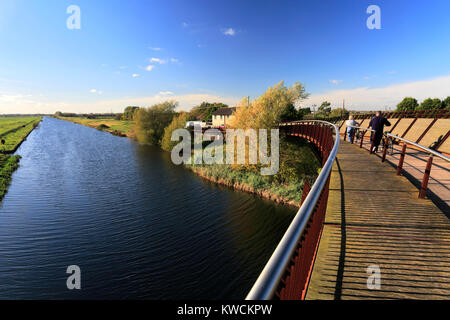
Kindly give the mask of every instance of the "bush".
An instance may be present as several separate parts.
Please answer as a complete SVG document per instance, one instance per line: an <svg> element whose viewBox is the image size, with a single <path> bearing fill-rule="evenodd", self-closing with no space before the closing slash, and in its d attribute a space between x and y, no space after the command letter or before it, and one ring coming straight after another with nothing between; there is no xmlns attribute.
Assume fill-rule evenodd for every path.
<svg viewBox="0 0 450 320"><path fill-rule="evenodd" d="M135 115L135 127L136 137L139 142L157 146L160 145L162 137L163 137L165 128L170 124L175 114L175 108L177 107L178 103L174 101L167 101L162 103L153 105L152 107L146 108L140 108Z"/></svg>
<svg viewBox="0 0 450 320"><path fill-rule="evenodd" d="M102 131L110 128L108 127L110 126L108 126L104 124L101 124L97 126L96 129Z"/></svg>
<svg viewBox="0 0 450 320"><path fill-rule="evenodd" d="M123 114L121 118L123 120L134 120L134 118L137 112L140 108L136 106L130 106L126 107Z"/></svg>
<svg viewBox="0 0 450 320"><path fill-rule="evenodd" d="M161 148L167 151L171 151L175 145L179 143L178 141L171 141L172 132L177 129L184 128L188 120L189 114L185 113L182 113L177 116L173 118L172 122L164 129L164 133L161 142Z"/></svg>

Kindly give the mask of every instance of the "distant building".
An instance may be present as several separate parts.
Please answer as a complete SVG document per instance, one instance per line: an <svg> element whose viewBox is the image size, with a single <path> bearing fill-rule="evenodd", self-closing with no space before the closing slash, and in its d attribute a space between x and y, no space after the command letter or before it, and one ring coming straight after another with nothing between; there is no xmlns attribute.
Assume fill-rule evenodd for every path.
<svg viewBox="0 0 450 320"><path fill-rule="evenodd" d="M206 127L206 122L198 120L194 120L196 121L187 121L185 127L185 128L199 126L203 128L204 127Z"/></svg>
<svg viewBox="0 0 450 320"><path fill-rule="evenodd" d="M232 120L234 118L234 114L236 110L236 107L229 107L225 108L221 108L212 113L212 125L213 127L226 126L228 122Z"/></svg>

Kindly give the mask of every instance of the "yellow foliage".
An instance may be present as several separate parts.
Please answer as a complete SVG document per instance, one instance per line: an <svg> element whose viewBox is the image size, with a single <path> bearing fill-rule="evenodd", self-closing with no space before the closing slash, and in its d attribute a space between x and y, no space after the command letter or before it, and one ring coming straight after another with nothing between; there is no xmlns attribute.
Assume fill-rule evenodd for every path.
<svg viewBox="0 0 450 320"><path fill-rule="evenodd" d="M164 129L164 134L161 141L161 148L167 151L171 151L175 145L179 143L178 141L171 141L172 132L177 129L184 128L189 118L189 114L184 112L180 113L180 114L173 118L172 122Z"/></svg>
<svg viewBox="0 0 450 320"><path fill-rule="evenodd" d="M290 88L285 86L283 81L282 81L273 87L269 87L267 91L248 105L246 99L241 100L238 104L234 119L229 123L229 127L246 129L250 128L261 129L268 129L278 127L281 116L286 110L289 105L293 105L297 102L308 97L304 87L301 83L297 82Z"/></svg>

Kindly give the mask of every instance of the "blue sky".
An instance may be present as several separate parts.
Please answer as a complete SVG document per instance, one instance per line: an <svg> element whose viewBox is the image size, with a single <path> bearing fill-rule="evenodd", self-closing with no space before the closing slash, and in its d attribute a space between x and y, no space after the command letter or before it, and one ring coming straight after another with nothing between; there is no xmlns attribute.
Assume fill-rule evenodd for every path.
<svg viewBox="0 0 450 320"><path fill-rule="evenodd" d="M256 97L281 80L290 85L296 81L304 83L311 97L301 105L308 106L327 100L338 106L344 98L351 109L393 108L402 96L411 95L421 100L429 96L444 98L450 94L450 1L355 0L289 1L202 1L74 0L1 0L0 8L0 113L65 112L118 112L128 105L149 105L169 98L180 101L180 109L187 109L202 101L221 101L232 104L245 96ZM366 27L367 7L374 4L381 8L381 30L371 30ZM78 5L81 11L81 30L69 30L66 26L68 5Z"/></svg>

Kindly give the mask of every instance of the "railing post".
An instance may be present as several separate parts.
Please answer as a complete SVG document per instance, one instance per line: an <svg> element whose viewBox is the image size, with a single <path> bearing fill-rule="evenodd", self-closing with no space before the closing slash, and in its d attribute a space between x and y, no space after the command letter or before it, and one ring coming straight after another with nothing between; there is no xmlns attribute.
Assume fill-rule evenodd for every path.
<svg viewBox="0 0 450 320"><path fill-rule="evenodd" d="M371 136L371 144L369 152L371 154L373 154L373 149L374 145L373 136Z"/></svg>
<svg viewBox="0 0 450 320"><path fill-rule="evenodd" d="M428 183L430 175L433 159L433 155L430 155L429 159L428 159L421 187L419 194L419 198L425 198L427 190Z"/></svg>
<svg viewBox="0 0 450 320"><path fill-rule="evenodd" d="M344 139L342 140L346 141L347 134L347 130L345 128L344 133Z"/></svg>
<svg viewBox="0 0 450 320"><path fill-rule="evenodd" d="M402 173L402 169L405 156L406 150L406 144L407 143L403 144L402 151L400 156L399 163L397 169L397 174L399 177Z"/></svg>
<svg viewBox="0 0 450 320"><path fill-rule="evenodd" d="M385 162L387 151L388 137L385 137L383 152L382 158L382 162Z"/></svg>
<svg viewBox="0 0 450 320"><path fill-rule="evenodd" d="M310 184L308 180L306 180L305 178L304 183L302 194L302 198L301 202L303 205L303 203L307 196L311 188L310 189Z"/></svg>
<svg viewBox="0 0 450 320"><path fill-rule="evenodd" d="M362 134L360 144L360 148L362 148L364 138L366 131L363 131Z"/></svg>

